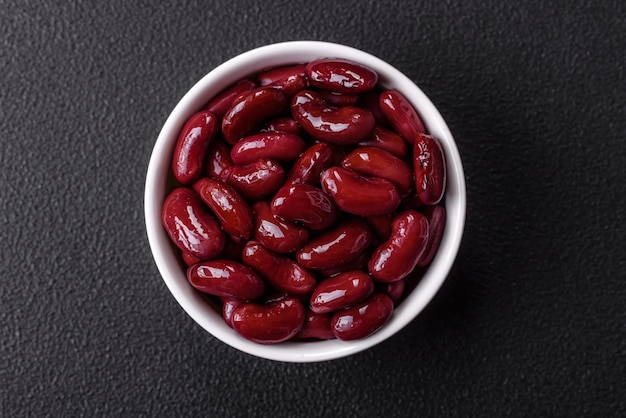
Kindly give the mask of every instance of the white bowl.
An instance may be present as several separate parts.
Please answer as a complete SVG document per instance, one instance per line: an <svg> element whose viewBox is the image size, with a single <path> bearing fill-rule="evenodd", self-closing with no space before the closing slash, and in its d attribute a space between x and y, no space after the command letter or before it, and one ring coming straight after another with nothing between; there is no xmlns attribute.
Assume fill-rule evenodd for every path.
<svg viewBox="0 0 626 418"><path fill-rule="evenodd" d="M407 77L388 63L363 51L339 44L311 41L298 41L273 44L248 51L229 60L211 71L189 90L176 106L165 123L157 139L148 167L145 190L145 216L148 239L157 266L171 293L188 315L213 336L236 349L262 358L287 362L312 362L341 358L367 349L389 338L413 320L429 303L444 282L456 257L464 227L466 204L465 182L461 160L453 137L441 115L424 93ZM440 140L444 150L447 166L447 186L445 200L447 215L445 230L438 252L419 283L396 308L389 322L377 332L363 339L352 341L331 340L307 342L288 342L272 345L262 345L246 340L225 324L219 308L210 304L189 284L161 222L161 209L166 193L166 183L173 151L178 134L184 122L219 92L236 81L257 71L277 66L308 62L321 57L344 58L367 66L379 73L379 83L386 88L399 90L417 110L428 132Z"/></svg>

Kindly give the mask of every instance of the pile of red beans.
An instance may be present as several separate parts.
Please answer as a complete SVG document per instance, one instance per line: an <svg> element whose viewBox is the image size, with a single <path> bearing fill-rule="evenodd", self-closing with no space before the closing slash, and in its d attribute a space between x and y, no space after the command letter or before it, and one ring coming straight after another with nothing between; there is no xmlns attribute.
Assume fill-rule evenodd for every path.
<svg viewBox="0 0 626 418"><path fill-rule="evenodd" d="M386 324L411 281L419 280L419 272L432 261L444 231L446 211L440 203L444 195L446 176L444 153L437 139L427 134L417 112L398 91L380 89L377 72L356 63L338 59L321 59L309 63L271 69L241 80L220 93L183 125L173 154L172 173L178 185L169 193L162 207L162 223L187 268L187 278L192 287L220 301L225 322L246 339L265 344L291 340L332 339L352 340L366 337Z"/></svg>

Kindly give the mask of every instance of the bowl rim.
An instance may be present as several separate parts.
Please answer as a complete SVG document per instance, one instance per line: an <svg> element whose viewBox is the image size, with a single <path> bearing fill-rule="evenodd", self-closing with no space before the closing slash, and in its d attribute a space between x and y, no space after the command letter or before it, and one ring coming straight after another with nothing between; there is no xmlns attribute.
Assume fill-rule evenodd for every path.
<svg viewBox="0 0 626 418"><path fill-rule="evenodd" d="M465 224L466 208L466 187L462 162L453 136L437 108L415 83L395 67L370 53L342 44L318 41L289 41L262 46L242 53L220 64L199 80L180 100L169 115L158 136L151 155L146 176L144 199L145 221L148 240L155 263L168 288L181 307L195 322L212 335L233 348L258 357L281 362L313 362L337 359L363 351L391 337L415 319L434 297L447 277L459 250ZM213 307L188 283L161 223L161 208L165 195L167 172L169 168L175 141L184 121L225 87L250 74L270 67L301 63L324 57L348 59L372 68L379 74L379 85L399 90L417 110L428 132L439 139L443 147L447 166L447 185L445 203L447 213L444 234L438 251L420 282L395 310L389 322L375 333L363 339L352 341L333 340L306 342L288 342L272 345L263 345L246 340L225 324L220 313Z"/></svg>

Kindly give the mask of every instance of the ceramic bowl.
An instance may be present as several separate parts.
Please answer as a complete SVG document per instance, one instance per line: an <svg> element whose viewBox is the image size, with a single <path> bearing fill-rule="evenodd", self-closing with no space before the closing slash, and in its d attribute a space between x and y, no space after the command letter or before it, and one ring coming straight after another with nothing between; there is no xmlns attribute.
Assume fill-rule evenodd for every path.
<svg viewBox="0 0 626 418"><path fill-rule="evenodd" d="M150 247L159 272L173 296L190 317L214 337L243 352L266 359L288 362L311 362L335 359L361 352L390 338L419 315L441 287L454 263L463 233L466 209L466 192L462 163L453 137L446 123L434 105L412 80L388 63L366 52L339 44L311 41L296 41L269 45L245 52L223 63L211 71L189 90L175 107L165 123L156 141L149 164L145 187L145 220ZM353 341L330 340L305 342L287 342L271 345L263 345L242 338L223 321L220 307L212 304L187 282L185 271L161 223L161 209L168 190L168 176L173 151L178 134L184 122L224 88L253 73L272 67L309 62L322 57L342 58L366 65L378 73L380 86L400 91L417 110L428 132L440 140L444 151L447 167L447 185L445 199L447 217L444 235L436 255L419 282L396 308L391 318L380 330L365 338Z"/></svg>

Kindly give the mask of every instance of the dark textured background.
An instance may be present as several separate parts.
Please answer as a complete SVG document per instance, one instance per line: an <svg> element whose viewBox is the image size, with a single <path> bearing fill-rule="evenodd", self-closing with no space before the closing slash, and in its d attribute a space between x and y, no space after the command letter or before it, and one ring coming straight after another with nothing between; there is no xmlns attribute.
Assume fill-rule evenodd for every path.
<svg viewBox="0 0 626 418"><path fill-rule="evenodd" d="M620 0L593 2L491 1L299 1L96 2L0 1L0 217L0 416L443 416L624 416L626 387L626 200L626 3ZM458 261L443 289L424 314L387 342L350 358L318 364L281 364L244 355L214 339L188 318L168 292L152 260L143 223L143 185L151 149L165 119L186 90L216 65L247 49L281 40L324 39L360 48L394 64L418 84L440 109L456 138L465 165L468 188L468 222Z"/></svg>

